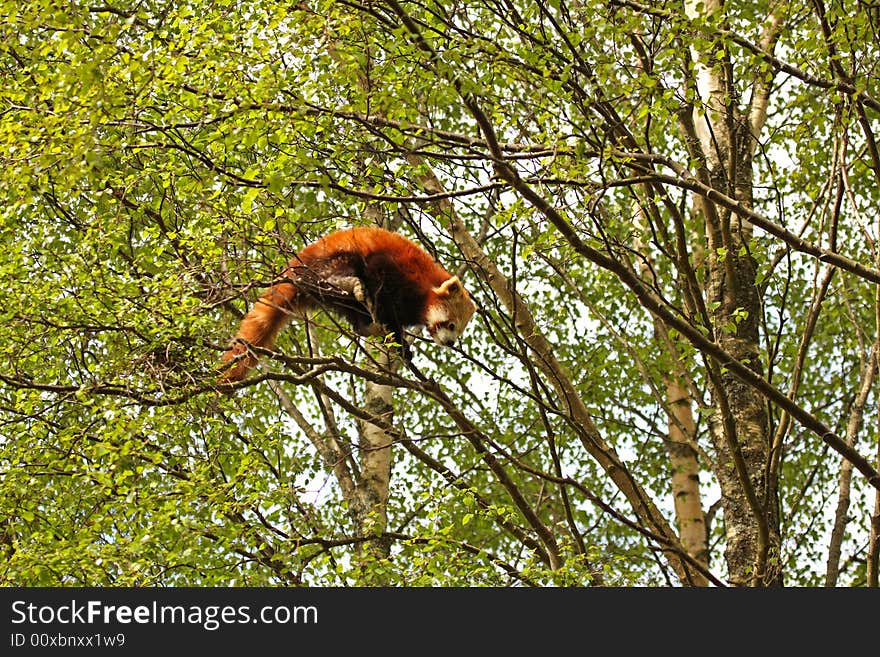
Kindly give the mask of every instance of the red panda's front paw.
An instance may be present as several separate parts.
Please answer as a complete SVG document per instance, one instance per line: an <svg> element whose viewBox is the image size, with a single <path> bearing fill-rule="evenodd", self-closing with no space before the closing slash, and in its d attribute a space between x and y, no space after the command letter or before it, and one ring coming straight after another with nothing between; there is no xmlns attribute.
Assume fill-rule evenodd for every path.
<svg viewBox="0 0 880 657"><path fill-rule="evenodd" d="M352 293L355 299L359 302L365 304L367 299L363 285L360 280L356 280L352 287Z"/></svg>

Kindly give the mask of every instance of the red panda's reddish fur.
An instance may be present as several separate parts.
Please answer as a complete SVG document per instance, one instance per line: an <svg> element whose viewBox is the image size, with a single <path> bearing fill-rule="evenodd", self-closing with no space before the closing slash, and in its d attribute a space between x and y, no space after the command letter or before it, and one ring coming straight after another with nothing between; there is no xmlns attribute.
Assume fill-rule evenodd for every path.
<svg viewBox="0 0 880 657"><path fill-rule="evenodd" d="M265 291L244 318L232 344L223 357L224 363L237 359L220 375L225 382L241 381L256 364L256 357L247 344L271 349L277 335L293 316L301 316L309 309L322 306L348 319L357 333L364 335L392 332L406 355L406 343L403 336L404 327L427 326L436 342L452 344L474 312L474 305L460 281L441 266L422 248L402 235L376 227L357 227L332 233L305 247L293 258L279 280Z"/></svg>

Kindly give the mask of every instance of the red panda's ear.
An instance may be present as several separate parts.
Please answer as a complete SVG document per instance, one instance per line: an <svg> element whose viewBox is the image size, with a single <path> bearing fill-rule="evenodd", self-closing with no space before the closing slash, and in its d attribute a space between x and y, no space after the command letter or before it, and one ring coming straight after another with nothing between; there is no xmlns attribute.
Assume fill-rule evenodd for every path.
<svg viewBox="0 0 880 657"><path fill-rule="evenodd" d="M456 276L452 276L452 277L443 282L440 286L434 288L435 293L440 296L450 296L460 294L463 289L460 279Z"/></svg>

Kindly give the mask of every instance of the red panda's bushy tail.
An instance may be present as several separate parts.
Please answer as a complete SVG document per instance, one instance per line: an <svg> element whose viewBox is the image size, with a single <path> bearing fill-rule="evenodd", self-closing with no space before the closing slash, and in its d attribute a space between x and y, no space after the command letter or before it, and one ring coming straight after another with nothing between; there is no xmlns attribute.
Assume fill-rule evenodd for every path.
<svg viewBox="0 0 880 657"><path fill-rule="evenodd" d="M221 358L225 364L239 356L241 358L220 374L222 382L231 383L242 380L252 368L256 366L257 358L245 343L264 348L272 348L275 338L281 330L290 320L298 292L293 284L287 282L274 285L264 292L242 321L233 343Z"/></svg>

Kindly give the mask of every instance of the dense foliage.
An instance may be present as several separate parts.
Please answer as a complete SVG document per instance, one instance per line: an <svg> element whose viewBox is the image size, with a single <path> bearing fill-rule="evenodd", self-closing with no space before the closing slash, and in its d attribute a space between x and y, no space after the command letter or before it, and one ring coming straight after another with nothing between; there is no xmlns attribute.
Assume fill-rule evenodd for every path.
<svg viewBox="0 0 880 657"><path fill-rule="evenodd" d="M848 0L706 4L617 0L402 2L63 2L3 2L0 149L0 315L0 582L9 585L650 585L743 582L729 547L733 514L747 525L763 513L738 507L718 479L735 467L721 448L754 428L735 409L741 387L755 396L764 424L753 432L765 450L749 474L770 528L769 544L757 549L761 583L866 585L876 544L877 491L867 480L877 464L878 220L880 203L878 14L875 5ZM373 222L395 228L422 243L447 269L459 273L480 308L460 345L450 350L416 339L413 364L391 369L372 364L373 346L323 312L286 330L262 371L233 391L216 389L218 361L242 314L299 248L332 229ZM381 523L370 525L356 503L369 469L361 433L373 419L366 382L393 384L392 471ZM716 102L730 113L706 121L737 137L714 170L689 119ZM683 520L672 504L677 454L698 467L697 514ZM715 295L736 280L755 292L752 306ZM697 548L675 543L684 521L706 526ZM750 381L705 344L722 345L762 381ZM724 94L705 96L702 75L726 80ZM851 479L841 442L863 458ZM715 210L720 217L722 245L709 236ZM755 110L759 131L738 130L752 115L736 108ZM751 281L728 269L753 266Z"/></svg>

